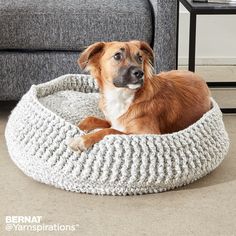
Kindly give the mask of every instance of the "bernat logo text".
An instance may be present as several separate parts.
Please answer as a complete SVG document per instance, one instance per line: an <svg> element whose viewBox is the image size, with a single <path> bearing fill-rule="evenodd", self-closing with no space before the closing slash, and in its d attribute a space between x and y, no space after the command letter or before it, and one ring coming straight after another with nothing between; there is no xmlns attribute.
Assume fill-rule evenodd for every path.
<svg viewBox="0 0 236 236"><path fill-rule="evenodd" d="M24 224L29 223L34 223L39 224L41 222L42 218L42 216L6 216L6 223L15 223L13 224L20 223L24 223L22 224L26 223Z"/></svg>
<svg viewBox="0 0 236 236"><path fill-rule="evenodd" d="M14 231L27 232L25 231L32 232L43 232L47 231L51 232L54 231L59 232L70 231L74 231L79 229L79 224L62 224L58 223L46 224L42 221L42 216L6 216L5 219L5 230L8 231Z"/></svg>

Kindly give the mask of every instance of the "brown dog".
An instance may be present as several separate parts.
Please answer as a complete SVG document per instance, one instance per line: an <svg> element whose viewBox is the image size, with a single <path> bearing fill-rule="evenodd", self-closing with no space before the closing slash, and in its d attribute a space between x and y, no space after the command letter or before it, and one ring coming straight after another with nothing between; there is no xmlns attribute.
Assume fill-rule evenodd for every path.
<svg viewBox="0 0 236 236"><path fill-rule="evenodd" d="M152 65L153 61L153 51L147 43L138 41L132 41L128 42L98 42L88 47L82 54L78 61L79 64L82 69L87 69L97 81L100 89L100 101L99 105L105 116L106 120L99 119L95 117L88 117L81 122L78 126L81 130L88 132L101 127L101 131L90 133L73 140L70 144L71 148L76 151L83 151L87 149L104 138L104 136L112 134L161 134L174 132L185 128L197 121L203 114L209 110L211 106L209 90L204 80L192 72L182 71L177 71L163 72L154 76Z"/></svg>

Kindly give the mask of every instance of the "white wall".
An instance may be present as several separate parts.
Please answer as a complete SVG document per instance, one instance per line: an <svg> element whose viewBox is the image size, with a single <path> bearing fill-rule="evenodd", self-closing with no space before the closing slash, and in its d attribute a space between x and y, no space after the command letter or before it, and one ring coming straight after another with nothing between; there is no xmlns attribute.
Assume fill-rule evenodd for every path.
<svg viewBox="0 0 236 236"><path fill-rule="evenodd" d="M197 22L196 55L196 64L201 65L222 65L220 64L232 65L232 64L236 65L236 15L197 15ZM184 65L187 63L188 53L189 31L189 14L187 10L182 6L180 6L180 13L179 36L179 64Z"/></svg>

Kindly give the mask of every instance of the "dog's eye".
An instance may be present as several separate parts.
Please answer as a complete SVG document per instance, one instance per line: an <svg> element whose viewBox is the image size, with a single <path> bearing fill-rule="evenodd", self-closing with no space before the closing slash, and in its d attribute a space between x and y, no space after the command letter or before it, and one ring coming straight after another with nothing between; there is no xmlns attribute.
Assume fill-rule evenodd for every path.
<svg viewBox="0 0 236 236"><path fill-rule="evenodd" d="M119 52L117 53L113 56L115 60L120 61L122 58L122 54Z"/></svg>
<svg viewBox="0 0 236 236"><path fill-rule="evenodd" d="M137 57L137 61L140 63L142 63L143 59L141 55L138 54Z"/></svg>

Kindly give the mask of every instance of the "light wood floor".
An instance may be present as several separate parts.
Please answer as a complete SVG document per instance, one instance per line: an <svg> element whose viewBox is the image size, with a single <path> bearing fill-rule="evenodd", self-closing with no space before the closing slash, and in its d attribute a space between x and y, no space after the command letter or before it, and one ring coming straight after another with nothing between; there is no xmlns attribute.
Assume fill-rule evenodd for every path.
<svg viewBox="0 0 236 236"><path fill-rule="evenodd" d="M236 66L197 66L196 69L196 73L197 73L203 77L207 82L214 81L235 81L236 83ZM185 66L179 66L179 69L183 69L185 70L188 68Z"/></svg>

